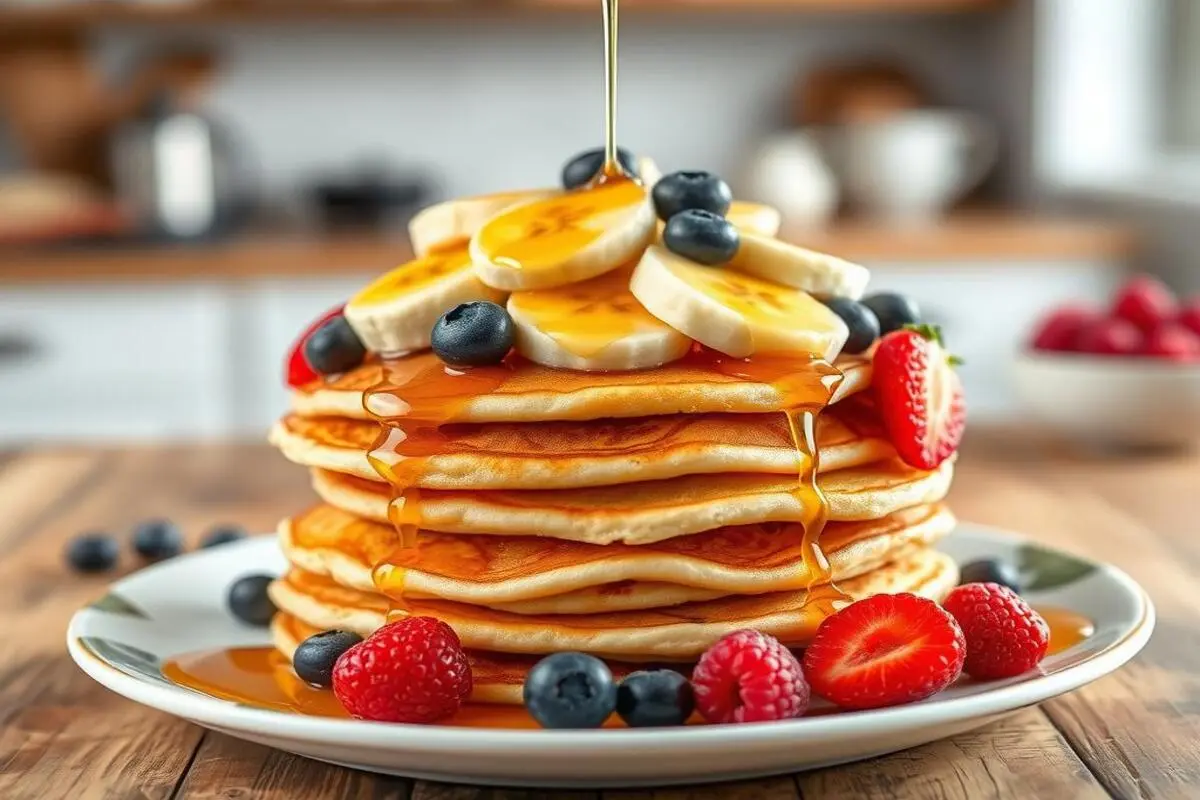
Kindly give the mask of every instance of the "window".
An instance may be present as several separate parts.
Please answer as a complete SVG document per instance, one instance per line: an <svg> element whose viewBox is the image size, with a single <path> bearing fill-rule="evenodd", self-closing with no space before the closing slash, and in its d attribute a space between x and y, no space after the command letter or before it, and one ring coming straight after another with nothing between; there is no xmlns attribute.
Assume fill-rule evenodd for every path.
<svg viewBox="0 0 1200 800"><path fill-rule="evenodd" d="M1168 49L1166 90L1164 98L1164 143L1169 150L1200 150L1200 4L1194 0L1171 0L1172 6L1168 20L1170 25Z"/></svg>

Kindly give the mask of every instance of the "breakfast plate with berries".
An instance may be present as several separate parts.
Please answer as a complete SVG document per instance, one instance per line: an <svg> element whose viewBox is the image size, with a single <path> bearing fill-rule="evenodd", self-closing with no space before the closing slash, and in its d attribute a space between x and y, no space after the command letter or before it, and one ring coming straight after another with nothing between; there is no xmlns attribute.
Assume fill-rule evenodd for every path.
<svg viewBox="0 0 1200 800"><path fill-rule="evenodd" d="M385 626L365 641L353 634L320 634L294 655L295 666L255 656L273 651L266 623L273 613L262 576L278 575L287 565L272 537L259 537L176 558L116 582L107 595L75 615L68 632L69 652L87 674L118 694L209 728L319 760L389 774L468 783L597 787L696 783L798 771L885 754L962 732L1082 686L1120 667L1146 644L1154 624L1154 610L1143 589L1117 568L1051 549L1007 533L963 523L939 546L959 567L964 583L939 605L911 594L877 595L849 606L823 623L810 647L793 653L756 630L734 633L713 644L691 671L647 664L631 674L613 674L598 659L573 653L552 653L530 671L522 689L523 708L460 704L471 671L452 631L434 619L412 618ZM180 679L190 669L212 685ZM421 724L422 714L440 721Z"/></svg>

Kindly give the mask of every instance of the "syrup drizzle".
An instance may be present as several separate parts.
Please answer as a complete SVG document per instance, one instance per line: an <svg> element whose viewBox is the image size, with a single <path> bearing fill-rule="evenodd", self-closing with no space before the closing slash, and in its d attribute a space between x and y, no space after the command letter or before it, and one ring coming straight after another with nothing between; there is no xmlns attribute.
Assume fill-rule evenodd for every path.
<svg viewBox="0 0 1200 800"><path fill-rule="evenodd" d="M409 361L384 362L384 378L364 395L364 408L380 423L382 431L369 457L378 474L394 488L388 515L398 531L398 552L374 565L377 587L391 598L402 597L405 566L413 564L417 533L421 526L421 490L417 487L430 457L450 449L444 426L462 418L474 400L503 391L511 382L520 380L522 391L555 393L563 391L555 370L530 370L530 363L514 355L500 365L460 371L426 360L418 366ZM809 602L819 603L822 614L833 613L835 603L848 598L832 585L830 565L819 544L828 516L828 503L817 481L820 454L816 441L816 421L842 379L841 372L826 362L809 356L761 354L749 359L737 359L697 346L679 363L686 368L723 377L773 386L782 398L791 439L802 465L793 494L802 510L800 522L803 533L802 565L808 578Z"/></svg>

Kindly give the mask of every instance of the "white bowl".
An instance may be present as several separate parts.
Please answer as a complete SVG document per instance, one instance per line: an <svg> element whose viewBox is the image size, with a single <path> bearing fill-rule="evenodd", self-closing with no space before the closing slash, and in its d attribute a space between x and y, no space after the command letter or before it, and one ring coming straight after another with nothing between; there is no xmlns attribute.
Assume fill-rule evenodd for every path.
<svg viewBox="0 0 1200 800"><path fill-rule="evenodd" d="M1014 374L1016 392L1029 418L1081 442L1105 446L1142 447L1178 447L1200 443L1200 364L1184 364L1140 358L1065 354L1024 353L1017 357Z"/></svg>

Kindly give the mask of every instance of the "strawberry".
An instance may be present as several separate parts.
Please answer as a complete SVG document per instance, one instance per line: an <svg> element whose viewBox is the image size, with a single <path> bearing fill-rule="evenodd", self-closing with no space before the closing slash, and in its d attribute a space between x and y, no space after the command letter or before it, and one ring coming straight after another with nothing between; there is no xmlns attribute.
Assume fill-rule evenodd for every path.
<svg viewBox="0 0 1200 800"><path fill-rule="evenodd" d="M1188 328L1199 337L1200 335L1200 298L1195 298L1181 312L1177 321Z"/></svg>
<svg viewBox="0 0 1200 800"><path fill-rule="evenodd" d="M1076 350L1079 333L1102 317L1099 311L1083 306L1066 306L1057 309L1041 320L1035 330L1032 346L1034 350L1049 352L1067 352Z"/></svg>
<svg viewBox="0 0 1200 800"><path fill-rule="evenodd" d="M879 708L921 700L943 690L960 676L967 650L963 632L952 616L932 601L912 594L880 594L855 602L823 621L802 659L803 670L813 693L844 708L855 709Z"/></svg>
<svg viewBox="0 0 1200 800"><path fill-rule="evenodd" d="M1126 320L1138 327L1144 333L1148 333L1161 323L1175 318L1179 312L1178 303L1174 295L1167 286L1156 278L1146 275L1140 275L1135 277L1126 283L1117 294L1112 309L1113 316Z"/></svg>
<svg viewBox="0 0 1200 800"><path fill-rule="evenodd" d="M317 379L319 375L308 363L304 355L304 345L308 338L315 331L331 319L343 314L344 304L331 309L313 322L293 344L289 351L287 362L285 380L287 386L294 388L299 388Z"/></svg>
<svg viewBox="0 0 1200 800"><path fill-rule="evenodd" d="M1171 322L1158 325L1146 340L1142 353L1149 356L1163 359L1186 362L1200 359L1200 336L1180 323Z"/></svg>
<svg viewBox="0 0 1200 800"><path fill-rule="evenodd" d="M1145 338L1141 330L1128 320L1121 318L1106 318L1095 322L1083 329L1079 334L1077 340L1077 349L1084 353L1102 355L1131 355L1141 352Z"/></svg>
<svg viewBox="0 0 1200 800"><path fill-rule="evenodd" d="M957 450L964 432L966 414L962 385L953 365L957 362L943 350L939 329L928 325L908 327L888 334L878 344L874 358L873 383L886 430L900 457L911 466L925 470L935 469Z"/></svg>

